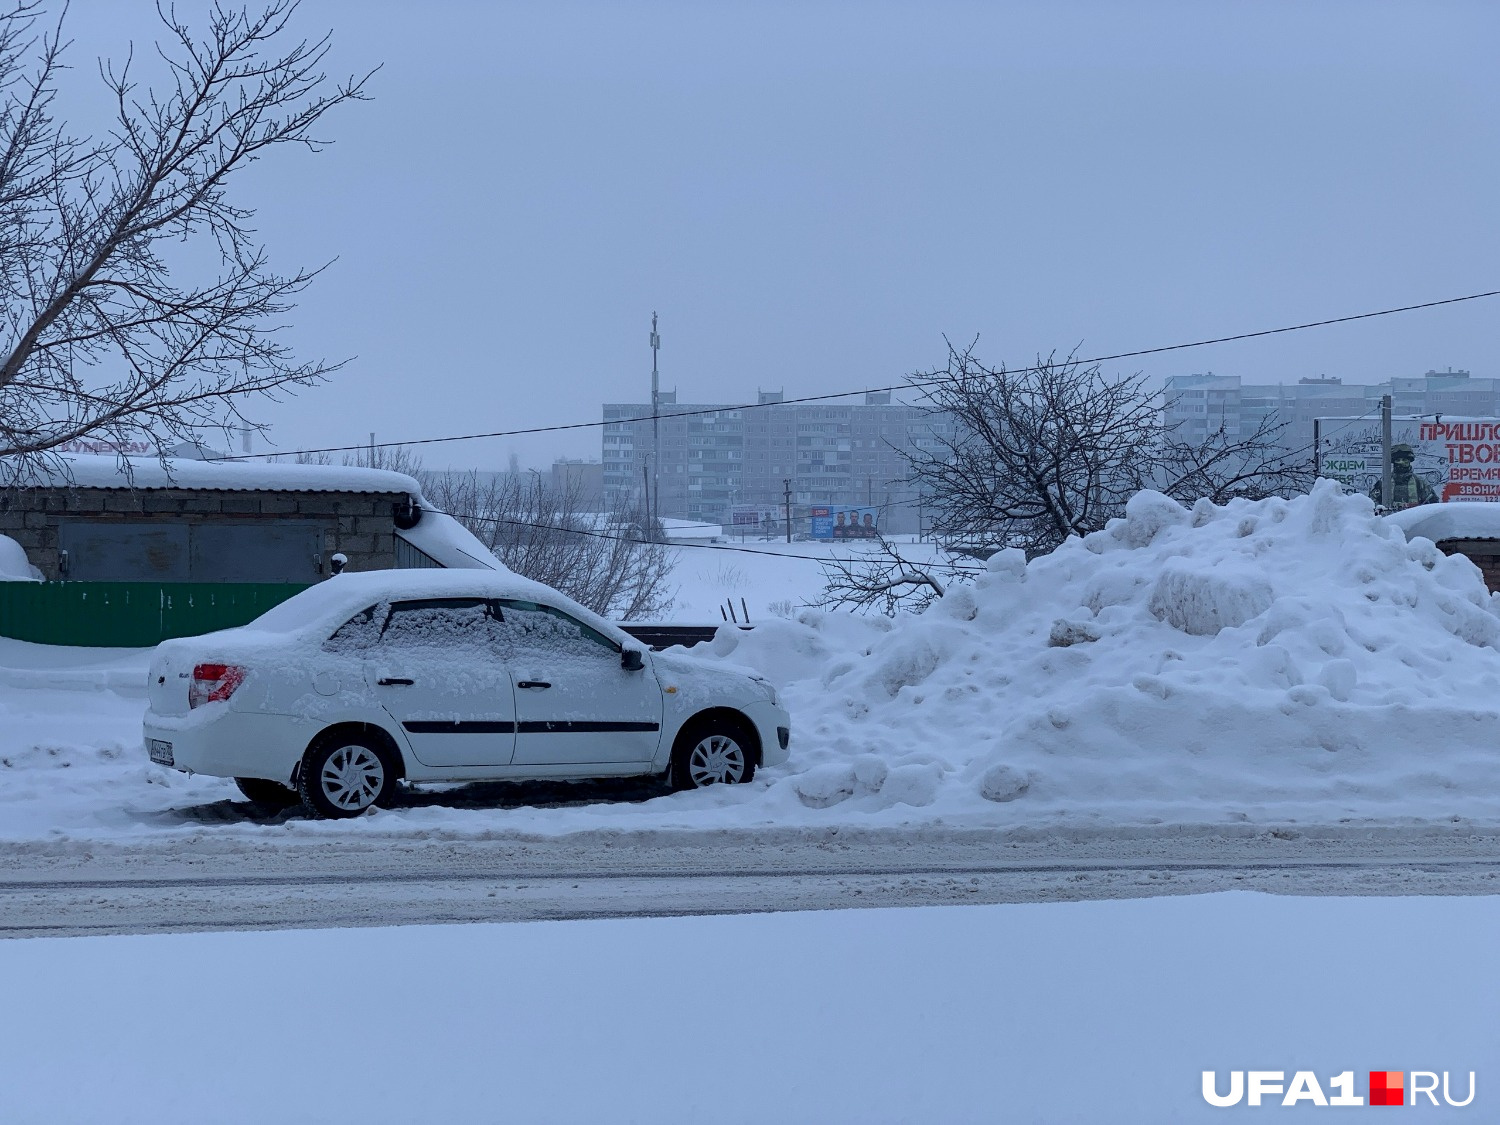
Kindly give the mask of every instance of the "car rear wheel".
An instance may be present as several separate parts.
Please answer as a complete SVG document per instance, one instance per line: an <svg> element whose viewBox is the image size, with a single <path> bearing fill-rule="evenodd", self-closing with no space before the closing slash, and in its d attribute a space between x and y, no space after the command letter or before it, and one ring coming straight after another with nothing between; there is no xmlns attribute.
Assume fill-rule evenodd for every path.
<svg viewBox="0 0 1500 1125"><path fill-rule="evenodd" d="M300 794L288 786L271 780L256 778L235 778L235 783L241 792L251 803L268 810L278 811L296 805L300 800Z"/></svg>
<svg viewBox="0 0 1500 1125"><path fill-rule="evenodd" d="M396 773L383 748L364 738L347 735L331 739L310 749L304 758L298 779L298 789L303 803L313 815L328 818L346 818L360 815L372 807L385 802L395 790Z"/></svg>
<svg viewBox="0 0 1500 1125"><path fill-rule="evenodd" d="M695 725L680 736L673 755L671 782L674 789L695 789L717 784L737 784L749 782L755 773L755 762L749 739L740 725L726 720L712 720Z"/></svg>

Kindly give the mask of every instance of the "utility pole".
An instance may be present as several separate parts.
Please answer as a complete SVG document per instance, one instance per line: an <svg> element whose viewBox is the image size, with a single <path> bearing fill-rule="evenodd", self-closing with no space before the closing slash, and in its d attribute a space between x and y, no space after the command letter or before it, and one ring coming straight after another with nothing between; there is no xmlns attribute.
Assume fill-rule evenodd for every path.
<svg viewBox="0 0 1500 1125"><path fill-rule="evenodd" d="M791 479L784 479L784 494L786 541L789 545L792 541L791 522Z"/></svg>
<svg viewBox="0 0 1500 1125"><path fill-rule="evenodd" d="M652 459L650 489L650 507L656 519L660 519L659 504L659 407L660 401L658 367L657 358L660 345L660 339L657 329L657 313L653 310L650 343L652 354L652 371L651 394L652 416ZM653 525L653 539L655 534Z"/></svg>
<svg viewBox="0 0 1500 1125"><path fill-rule="evenodd" d="M643 529L643 541L652 542L656 540L656 532L652 515L649 468L644 462L642 466L643 478L643 505L645 509L645 525Z"/></svg>
<svg viewBox="0 0 1500 1125"><path fill-rule="evenodd" d="M1395 510L1392 459L1392 395L1383 395L1381 401L1382 476L1382 503L1387 511Z"/></svg>

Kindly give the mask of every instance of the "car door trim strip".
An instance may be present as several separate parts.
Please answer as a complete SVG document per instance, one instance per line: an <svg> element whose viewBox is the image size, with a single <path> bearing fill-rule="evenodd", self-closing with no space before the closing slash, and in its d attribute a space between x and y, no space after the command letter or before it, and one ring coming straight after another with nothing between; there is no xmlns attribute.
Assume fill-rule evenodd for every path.
<svg viewBox="0 0 1500 1125"><path fill-rule="evenodd" d="M661 730L658 722L638 721L565 721L543 720L541 721L523 721L518 724L519 733L595 733L618 732L653 732Z"/></svg>
<svg viewBox="0 0 1500 1125"><path fill-rule="evenodd" d="M406 732L414 734L437 734L452 733L475 734L514 734L516 724L512 721L470 721L407 721L402 724Z"/></svg>
<svg viewBox="0 0 1500 1125"><path fill-rule="evenodd" d="M496 721L441 721L407 721L402 724L404 730L412 734L440 734L455 733L470 734L655 732L660 730L660 723L641 721L557 721L551 720L514 722Z"/></svg>

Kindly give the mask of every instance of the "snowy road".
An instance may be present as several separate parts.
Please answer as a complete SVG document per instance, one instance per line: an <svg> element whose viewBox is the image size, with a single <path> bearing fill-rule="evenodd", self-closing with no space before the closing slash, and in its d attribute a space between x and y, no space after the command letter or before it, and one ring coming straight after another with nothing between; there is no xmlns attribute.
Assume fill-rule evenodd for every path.
<svg viewBox="0 0 1500 1125"><path fill-rule="evenodd" d="M1307 895L1464 895L1500 893L1500 833L1425 828L1349 828L1275 832L1248 828L1241 832L1204 828L1069 833L944 831L726 831L707 833L584 833L545 840L520 837L466 841L334 840L279 843L199 836L140 844L27 845L0 853L0 935L29 936L646 916L871 907L1083 900L1203 893L1231 889Z"/></svg>

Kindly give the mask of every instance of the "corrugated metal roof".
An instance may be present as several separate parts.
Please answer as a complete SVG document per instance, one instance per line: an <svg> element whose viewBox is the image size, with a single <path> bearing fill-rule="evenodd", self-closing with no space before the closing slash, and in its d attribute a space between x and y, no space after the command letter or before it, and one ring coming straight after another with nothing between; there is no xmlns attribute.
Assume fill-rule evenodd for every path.
<svg viewBox="0 0 1500 1125"><path fill-rule="evenodd" d="M414 477L386 470L342 466L256 462L214 462L180 458L133 460L126 464L113 455L69 454L33 473L27 483L34 487L65 487L132 490L197 489L231 491L386 493L420 496L420 487Z"/></svg>

